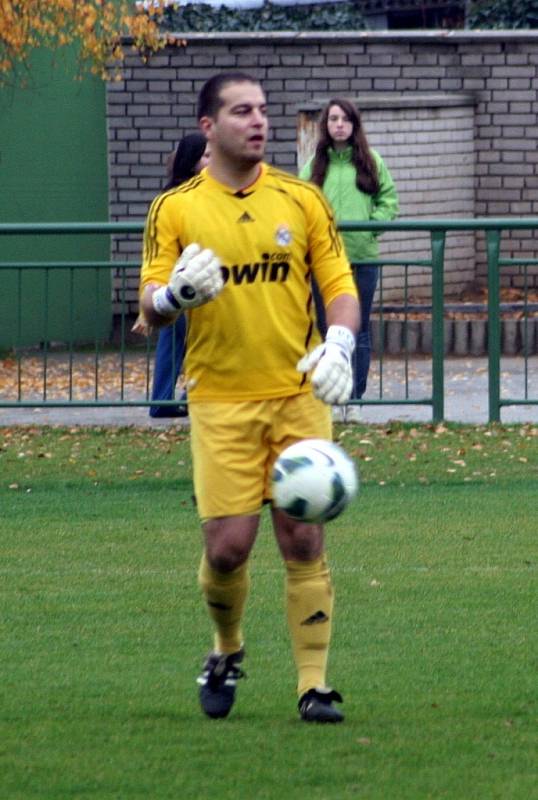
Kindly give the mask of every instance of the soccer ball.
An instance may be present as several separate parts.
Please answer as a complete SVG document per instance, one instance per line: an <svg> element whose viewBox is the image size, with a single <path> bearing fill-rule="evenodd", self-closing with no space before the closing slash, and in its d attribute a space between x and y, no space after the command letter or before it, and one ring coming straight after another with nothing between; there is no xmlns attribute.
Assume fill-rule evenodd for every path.
<svg viewBox="0 0 538 800"><path fill-rule="evenodd" d="M306 439L293 444L280 454L274 465L272 479L273 502L276 507L282 509L290 516L301 521L318 523L328 521L338 516L345 508L358 490L358 476L354 464L342 448L332 442L320 439Z"/></svg>

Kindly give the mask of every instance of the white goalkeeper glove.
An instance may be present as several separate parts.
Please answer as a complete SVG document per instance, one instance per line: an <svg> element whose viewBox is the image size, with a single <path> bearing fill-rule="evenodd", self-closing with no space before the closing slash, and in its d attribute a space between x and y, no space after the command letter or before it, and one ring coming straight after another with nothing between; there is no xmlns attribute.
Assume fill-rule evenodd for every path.
<svg viewBox="0 0 538 800"><path fill-rule="evenodd" d="M153 293L152 300L155 311L160 315L166 317L175 316L185 309L200 306L217 297L224 285L222 276L220 260L210 249L203 249L197 244L193 243L186 247L174 267L167 286L160 287Z"/></svg>
<svg viewBox="0 0 538 800"><path fill-rule="evenodd" d="M327 404L343 404L349 399L352 389L352 366L351 359L355 346L355 337L347 327L333 325L328 328L325 341L308 354L301 358L296 367L299 372L306 372L313 370L311 379L314 395Z"/></svg>

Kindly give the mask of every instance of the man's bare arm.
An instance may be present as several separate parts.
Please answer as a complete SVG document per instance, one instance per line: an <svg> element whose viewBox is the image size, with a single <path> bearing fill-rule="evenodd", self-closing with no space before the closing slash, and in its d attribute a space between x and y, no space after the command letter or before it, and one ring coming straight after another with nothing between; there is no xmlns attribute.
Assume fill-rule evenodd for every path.
<svg viewBox="0 0 538 800"><path fill-rule="evenodd" d="M327 326L336 325L344 326L350 329L352 333L356 335L360 327L360 307L358 301L353 295L345 294L341 294L334 299L329 305L326 310Z"/></svg>
<svg viewBox="0 0 538 800"><path fill-rule="evenodd" d="M153 293L162 286L156 283L150 283L143 290L140 300L140 309L147 323L150 328L160 328L169 325L175 321L180 312L173 316L163 316L157 313L153 304Z"/></svg>

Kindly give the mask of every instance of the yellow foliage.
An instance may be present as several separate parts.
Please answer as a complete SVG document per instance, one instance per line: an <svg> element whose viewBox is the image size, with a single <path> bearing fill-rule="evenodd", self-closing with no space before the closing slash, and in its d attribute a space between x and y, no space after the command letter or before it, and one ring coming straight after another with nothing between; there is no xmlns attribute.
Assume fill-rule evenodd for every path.
<svg viewBox="0 0 538 800"><path fill-rule="evenodd" d="M126 0L29 0L0 0L0 85L21 65L26 64L33 48L44 47L52 50L74 44L78 47L81 67L106 79L117 80L121 75L121 66L125 56L125 43L144 58L166 46L168 38L159 33L159 22L166 6L175 5L168 0L155 0L133 3Z"/></svg>

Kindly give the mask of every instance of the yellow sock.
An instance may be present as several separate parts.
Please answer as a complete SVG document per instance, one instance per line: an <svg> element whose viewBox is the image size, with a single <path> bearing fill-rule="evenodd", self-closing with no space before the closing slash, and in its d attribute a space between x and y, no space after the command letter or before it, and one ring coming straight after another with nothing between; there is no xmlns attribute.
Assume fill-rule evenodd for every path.
<svg viewBox="0 0 538 800"><path fill-rule="evenodd" d="M328 652L331 634L333 603L333 593L329 569L324 555L314 561L308 562L286 561L287 577L286 581L287 599L287 615L294 657L298 672L298 696L312 688L325 686Z"/></svg>
<svg viewBox="0 0 538 800"><path fill-rule="evenodd" d="M220 573L214 570L209 564L204 553L201 562L198 576L198 580L205 597L209 613L215 625L215 651L226 654L237 652L241 647L243 642L241 622L250 584L247 562L230 573Z"/></svg>

